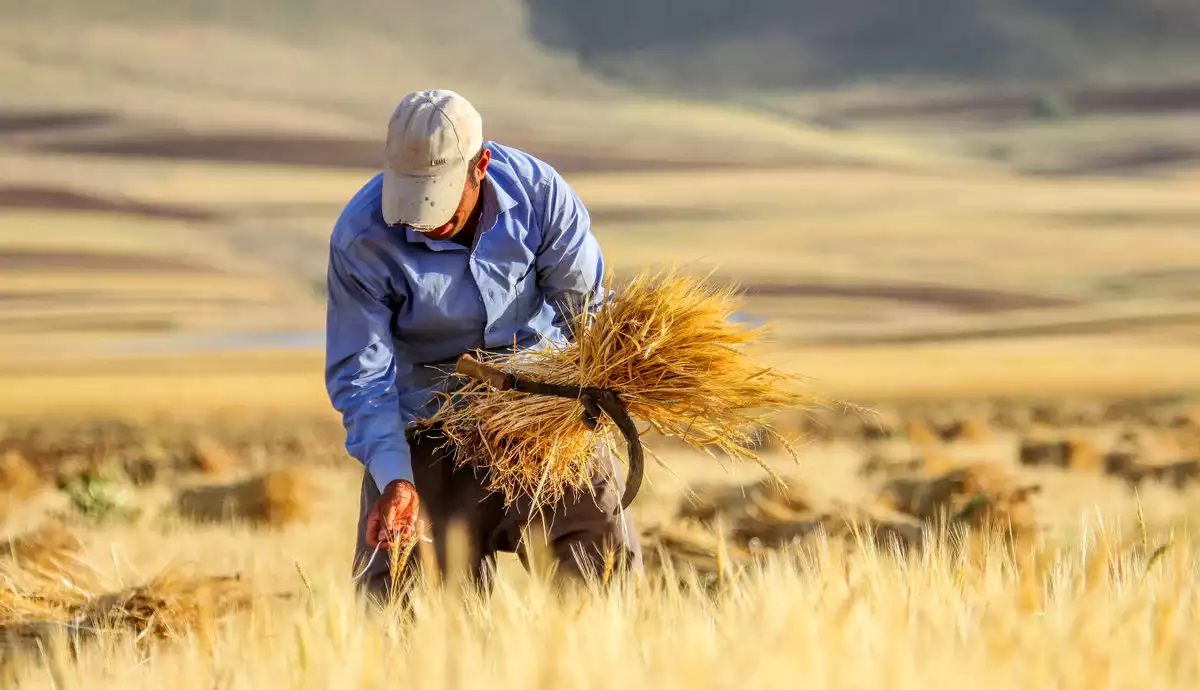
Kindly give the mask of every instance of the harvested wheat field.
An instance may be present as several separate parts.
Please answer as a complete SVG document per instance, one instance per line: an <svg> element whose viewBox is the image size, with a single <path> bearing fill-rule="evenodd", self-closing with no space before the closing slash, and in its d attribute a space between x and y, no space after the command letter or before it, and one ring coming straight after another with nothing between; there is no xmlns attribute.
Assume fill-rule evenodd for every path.
<svg viewBox="0 0 1200 690"><path fill-rule="evenodd" d="M799 463L769 437L753 448L763 462L718 462L675 440L646 438L665 465L649 464L646 484L634 505L647 565L642 580L596 582L585 588L559 588L505 556L491 596L460 592L450 576L419 591L412 619L355 599L350 566L361 471L339 448L340 426L328 416L250 416L30 419L5 427L4 452L22 457L17 507L7 518L0 564L0 672L7 687L188 688L467 686L498 683L508 687L826 687L958 688L967 677L978 687L1193 687L1200 679L1194 640L1200 632L1200 543L1190 522L1200 496L1183 470L1167 471L1197 449L1189 400L1090 400L1100 414L1090 427L1069 400L877 406L887 425L813 413L778 424L800 434ZM1068 421L1062 428L1030 421L1049 405ZM915 440L906 432L916 419L933 433ZM1081 440L1087 440L1089 462L1070 462Z"/></svg>

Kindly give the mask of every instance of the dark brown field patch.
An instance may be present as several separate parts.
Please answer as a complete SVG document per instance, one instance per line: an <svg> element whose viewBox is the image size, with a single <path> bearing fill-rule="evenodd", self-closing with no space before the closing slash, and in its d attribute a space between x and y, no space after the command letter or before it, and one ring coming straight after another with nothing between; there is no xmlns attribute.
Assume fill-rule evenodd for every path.
<svg viewBox="0 0 1200 690"><path fill-rule="evenodd" d="M72 251L20 250L0 251L0 271L37 270L98 271L128 273L188 273L192 274L221 273L217 268L180 258L135 254L97 253Z"/></svg>
<svg viewBox="0 0 1200 690"><path fill-rule="evenodd" d="M842 117L869 119L923 119L932 117L995 120L1026 118L1038 107L1045 97L1043 93L1031 91L1014 92L1010 91L979 95L936 97L905 101L889 100L834 108L831 114ZM1076 109L1087 114L1147 114L1198 111L1200 107L1200 83L1182 83L1169 85L1134 87L1086 88L1062 92L1061 96Z"/></svg>
<svg viewBox="0 0 1200 690"><path fill-rule="evenodd" d="M1010 324L1004 323L948 329L915 330L896 332L876 332L861 334L842 334L822 335L804 338L805 344L849 346L863 345L943 343L993 340L1000 339L1090 335L1101 335L1142 329L1193 325L1200 321L1200 314L1186 310L1177 312L1126 315L1119 314L1069 319L1058 322L1018 323Z"/></svg>
<svg viewBox="0 0 1200 690"><path fill-rule="evenodd" d="M588 210L592 223L596 225L615 225L641 223L709 221L727 219L743 218L746 217L723 209L685 208L666 206L628 207L613 207L604 206Z"/></svg>
<svg viewBox="0 0 1200 690"><path fill-rule="evenodd" d="M43 334L48 333L112 333L119 332L129 334L162 334L177 331L181 326L176 320L163 316L96 316L77 315L68 317L63 316L43 317L11 318L0 319L0 327L7 333Z"/></svg>
<svg viewBox="0 0 1200 690"><path fill-rule="evenodd" d="M363 139L257 134L158 133L139 137L113 136L86 140L49 142L38 146L43 151L89 155L183 159L251 163L267 163L337 167L380 167L382 160L381 142Z"/></svg>
<svg viewBox="0 0 1200 690"><path fill-rule="evenodd" d="M1106 174L1133 174L1158 171L1166 168L1185 167L1200 164L1200 145L1162 142L1138 144L1130 147L1073 156L1071 162L1061 165L1034 169L1027 172L1044 176Z"/></svg>
<svg viewBox="0 0 1200 690"><path fill-rule="evenodd" d="M118 119L116 115L103 111L40 111L0 111L0 135L8 135L38 133L59 130L103 126L114 122Z"/></svg>
<svg viewBox="0 0 1200 690"><path fill-rule="evenodd" d="M113 197L103 197L55 187L30 185L0 187L0 208L40 210L121 213L161 219L199 221L207 221L217 218L218 214L200 208L178 205L148 203Z"/></svg>
<svg viewBox="0 0 1200 690"><path fill-rule="evenodd" d="M1082 228L1123 228L1134 225L1179 225L1196 226L1200 225L1200 210L1154 209L1129 210L1125 209L1110 209L1112 210L1072 211L1048 214L1044 217L1058 225Z"/></svg>
<svg viewBox="0 0 1200 690"><path fill-rule="evenodd" d="M745 295L753 297L832 297L836 298L886 300L914 304L921 304L973 312L997 312L1022 309L1058 308L1071 306L1076 303L1065 298L937 284L887 283L867 283L845 284L801 283L755 284L751 283L742 285Z"/></svg>

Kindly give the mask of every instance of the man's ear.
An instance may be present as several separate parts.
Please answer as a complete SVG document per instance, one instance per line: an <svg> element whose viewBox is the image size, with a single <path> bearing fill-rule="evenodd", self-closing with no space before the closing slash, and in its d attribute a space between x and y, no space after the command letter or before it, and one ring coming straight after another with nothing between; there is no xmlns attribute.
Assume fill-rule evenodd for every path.
<svg viewBox="0 0 1200 690"><path fill-rule="evenodd" d="M489 164L491 155L490 150L486 148L482 150L479 161L476 168L476 179L481 182L484 178L488 164Z"/></svg>

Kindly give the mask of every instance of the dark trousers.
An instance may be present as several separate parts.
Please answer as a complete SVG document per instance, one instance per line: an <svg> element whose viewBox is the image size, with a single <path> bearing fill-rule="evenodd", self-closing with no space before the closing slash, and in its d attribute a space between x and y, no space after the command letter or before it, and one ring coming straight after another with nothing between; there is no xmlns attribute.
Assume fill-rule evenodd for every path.
<svg viewBox="0 0 1200 690"><path fill-rule="evenodd" d="M486 490L485 470L469 465L455 468L454 449L437 430L409 431L414 481L420 500L421 515L433 544L420 543L410 554L396 583L408 587L433 555L438 571L445 577L448 567L460 568L475 586L490 590L497 552L515 553L528 571L531 553L548 555L559 575L582 579L642 570L641 546L631 517L619 508L625 482L619 464L606 447L597 449L598 469L591 481L592 491L569 491L563 500L534 516L526 499L505 507L501 494ZM380 494L373 477L364 471L354 564L358 590L384 602L388 599L392 582L387 551L380 550L369 567L364 569L374 550L365 543L365 523Z"/></svg>

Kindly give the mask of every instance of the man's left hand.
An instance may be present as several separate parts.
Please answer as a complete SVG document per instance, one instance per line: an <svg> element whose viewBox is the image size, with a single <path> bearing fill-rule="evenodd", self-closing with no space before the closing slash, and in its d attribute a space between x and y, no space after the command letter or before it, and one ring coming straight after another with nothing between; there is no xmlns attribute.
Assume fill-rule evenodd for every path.
<svg viewBox="0 0 1200 690"><path fill-rule="evenodd" d="M373 508L368 518L365 537L367 545L373 548L389 549L394 541L403 542L417 538L419 506L419 498L415 487L412 483L402 480L395 480L388 484Z"/></svg>

